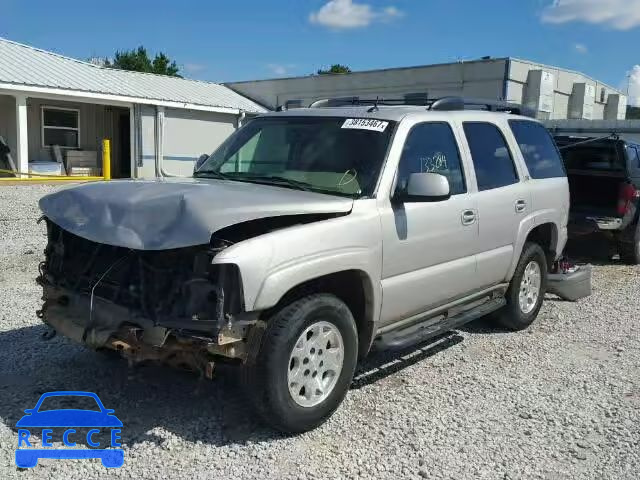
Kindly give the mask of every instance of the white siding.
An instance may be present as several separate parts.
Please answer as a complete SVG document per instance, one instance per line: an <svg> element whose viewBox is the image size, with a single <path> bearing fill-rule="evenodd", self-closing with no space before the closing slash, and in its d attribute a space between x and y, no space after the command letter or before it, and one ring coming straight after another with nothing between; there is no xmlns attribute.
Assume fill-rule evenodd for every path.
<svg viewBox="0 0 640 480"><path fill-rule="evenodd" d="M137 170L137 177L142 178L156 177L155 162L155 136L156 114L156 108L152 106L139 106L140 114L139 125L135 127L139 129L139 137L140 143L136 157L138 167Z"/></svg>
<svg viewBox="0 0 640 480"><path fill-rule="evenodd" d="M235 129L238 116L234 115L188 110L166 109L164 121L163 150L163 171L171 175L188 176L192 174L195 161L202 153L211 154Z"/></svg>

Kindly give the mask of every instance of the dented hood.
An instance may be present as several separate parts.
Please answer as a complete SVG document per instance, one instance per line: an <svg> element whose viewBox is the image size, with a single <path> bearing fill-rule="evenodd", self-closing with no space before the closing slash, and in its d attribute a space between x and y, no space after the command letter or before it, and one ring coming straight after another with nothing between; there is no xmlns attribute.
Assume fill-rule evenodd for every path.
<svg viewBox="0 0 640 480"><path fill-rule="evenodd" d="M45 216L65 230L95 242L141 250L159 250L207 244L214 232L231 225L260 218L288 215L330 213L347 213L352 209L353 199L258 184L219 180L186 178L181 179L132 180L90 183L62 190L44 197L38 203Z"/></svg>

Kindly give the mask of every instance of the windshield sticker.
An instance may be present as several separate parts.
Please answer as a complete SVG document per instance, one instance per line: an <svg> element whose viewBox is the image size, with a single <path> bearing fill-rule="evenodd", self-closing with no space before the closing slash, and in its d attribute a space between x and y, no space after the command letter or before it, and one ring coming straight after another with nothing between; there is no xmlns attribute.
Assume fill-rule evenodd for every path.
<svg viewBox="0 0 640 480"><path fill-rule="evenodd" d="M389 122L372 119L346 119L341 128L346 129L357 129L375 131L380 132L384 132L387 127Z"/></svg>

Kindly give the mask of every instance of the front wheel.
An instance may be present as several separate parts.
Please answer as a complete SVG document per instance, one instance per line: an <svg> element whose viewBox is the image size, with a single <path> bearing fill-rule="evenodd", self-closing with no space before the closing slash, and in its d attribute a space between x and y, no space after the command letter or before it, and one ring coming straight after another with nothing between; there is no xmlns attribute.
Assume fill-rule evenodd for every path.
<svg viewBox="0 0 640 480"><path fill-rule="evenodd" d="M541 247L535 243L528 242L524 246L521 256L506 294L507 305L497 313L496 318L499 324L511 330L523 330L530 326L536 318L542 305L544 295L546 291L547 275L547 263L545 254Z"/></svg>
<svg viewBox="0 0 640 480"><path fill-rule="evenodd" d="M327 294L315 294L300 299L281 309L269 321L254 365L245 367L244 381L246 390L257 410L265 420L276 429L289 433L299 433L313 429L328 419L338 407L346 395L353 377L357 361L358 339L355 321L348 307L335 296Z"/></svg>

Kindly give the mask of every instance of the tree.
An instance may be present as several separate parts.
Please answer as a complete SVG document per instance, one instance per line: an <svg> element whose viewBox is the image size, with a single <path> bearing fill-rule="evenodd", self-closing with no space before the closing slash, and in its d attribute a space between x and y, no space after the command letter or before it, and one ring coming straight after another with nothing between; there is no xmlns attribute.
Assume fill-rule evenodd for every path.
<svg viewBox="0 0 640 480"><path fill-rule="evenodd" d="M168 56L160 52L151 60L146 49L141 45L137 50L123 51L116 51L113 61L106 59L104 63L106 67L132 71L158 74L179 77L179 68L175 61L171 61Z"/></svg>
<svg viewBox="0 0 640 480"><path fill-rule="evenodd" d="M327 70L319 69L317 72L318 75L335 74L343 74L352 73L352 71L348 66L339 64L334 64Z"/></svg>

